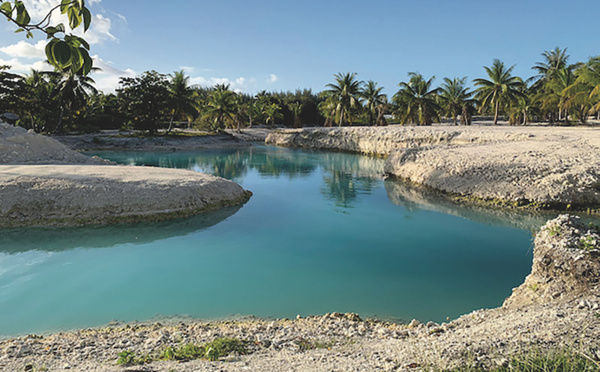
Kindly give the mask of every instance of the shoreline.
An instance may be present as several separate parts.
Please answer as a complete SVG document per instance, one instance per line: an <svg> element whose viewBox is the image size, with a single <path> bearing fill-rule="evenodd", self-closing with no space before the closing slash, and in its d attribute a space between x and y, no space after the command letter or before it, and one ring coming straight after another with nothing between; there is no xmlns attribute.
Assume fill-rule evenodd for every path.
<svg viewBox="0 0 600 372"><path fill-rule="evenodd" d="M106 160L95 157L89 157L71 149L54 139L29 132L22 128L0 123L0 187L2 194L0 201L0 227L29 226L73 226L96 225L128 222L155 221L190 216L234 205L241 205L248 201L252 194L235 183L222 178L182 169L162 169L151 167L120 166ZM225 137L230 144L248 144L229 135L200 141L212 146L220 145ZM132 142L130 137L124 141L134 144L145 143L144 139ZM95 143L94 137L88 137L83 142ZM122 149L123 143L120 138L115 145ZM79 136L74 139L80 141L85 137ZM192 146L197 146L197 141L193 141ZM167 140L166 145L173 145Z"/></svg>
<svg viewBox="0 0 600 372"><path fill-rule="evenodd" d="M449 197L466 202L486 204L492 206L536 210L579 210L589 213L597 213L600 206L600 148L600 128L546 127L435 126L431 127L399 126L378 127L311 128L273 131L266 139L267 143L281 146L300 147L343 151L381 156L386 158L385 173L389 176L443 193Z"/></svg>
<svg viewBox="0 0 600 372"><path fill-rule="evenodd" d="M407 325L360 318L357 314L328 313L322 316L298 317L294 319L265 319L253 317L211 321L175 318L138 323L112 324L101 327L37 335L28 335L0 340L0 367L10 370L30 369L111 371L120 370L163 371L202 371L291 370L314 371L379 370L412 371L417 367L442 369L468 366L476 360L477 366L489 368L505 365L511 356L527 353L573 350L593 358L600 336L600 232L581 223L579 218L563 215L547 223L536 236L532 272L501 307L474 311L449 322L440 324L430 322L423 324L416 320ZM160 360L169 347L177 349L189 344L202 345L224 338L247 345L247 353L224 356L217 361L194 359L183 362ZM134 364L127 368L117 363L123 353L129 355ZM578 243L589 237L595 241L592 245L583 247Z"/></svg>

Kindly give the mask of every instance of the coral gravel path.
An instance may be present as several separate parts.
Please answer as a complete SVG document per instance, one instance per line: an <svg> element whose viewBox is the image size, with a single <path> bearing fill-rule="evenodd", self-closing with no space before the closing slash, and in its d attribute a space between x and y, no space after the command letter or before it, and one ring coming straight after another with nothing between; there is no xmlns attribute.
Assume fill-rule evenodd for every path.
<svg viewBox="0 0 600 372"><path fill-rule="evenodd" d="M296 130L284 130L272 132L265 141L270 144L346 151L387 156L385 172L410 182L462 197L505 203L511 205L525 205L561 209L570 205L585 209L600 206L600 129L572 127L495 127L476 125L467 127L445 126L421 127L407 126L328 128L311 128Z"/></svg>

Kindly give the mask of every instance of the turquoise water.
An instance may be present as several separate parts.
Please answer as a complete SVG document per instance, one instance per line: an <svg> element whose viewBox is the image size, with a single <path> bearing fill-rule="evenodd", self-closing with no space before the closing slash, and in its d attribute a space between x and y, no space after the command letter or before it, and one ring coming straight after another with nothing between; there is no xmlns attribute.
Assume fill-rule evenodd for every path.
<svg viewBox="0 0 600 372"><path fill-rule="evenodd" d="M0 230L0 336L103 325L112 320L129 321L174 316L217 318L239 315L255 315L265 317L290 317L338 311L403 320L443 321L479 308L498 306L527 275L531 264L531 230L543 220L534 216L510 215L455 206L392 181L383 181L383 160L354 155L257 146L250 149L178 153L95 153L121 163L186 168L212 173L235 180L255 194L246 205L191 218L167 222L104 227L16 229Z"/></svg>

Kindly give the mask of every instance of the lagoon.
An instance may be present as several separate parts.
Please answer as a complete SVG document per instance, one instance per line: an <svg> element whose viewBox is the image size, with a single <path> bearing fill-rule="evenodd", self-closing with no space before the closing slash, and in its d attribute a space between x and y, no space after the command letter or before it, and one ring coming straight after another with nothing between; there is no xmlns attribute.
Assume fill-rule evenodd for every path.
<svg viewBox="0 0 600 372"><path fill-rule="evenodd" d="M169 153L111 152L93 153L120 163L192 169L232 179L255 194L246 205L194 217L166 222L97 227L14 229L0 230L0 336L99 326L112 321L143 321L178 316L212 319L244 315L281 318L338 311L403 321L415 318L440 322L480 308L499 306L531 270L531 230L544 224L545 218L463 207L392 180L383 180L383 160L364 156L261 146L237 149Z"/></svg>

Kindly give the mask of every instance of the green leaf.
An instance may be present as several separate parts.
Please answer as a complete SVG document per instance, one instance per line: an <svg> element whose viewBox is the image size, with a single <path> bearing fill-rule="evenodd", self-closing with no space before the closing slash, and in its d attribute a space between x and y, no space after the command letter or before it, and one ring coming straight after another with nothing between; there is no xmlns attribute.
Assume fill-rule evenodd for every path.
<svg viewBox="0 0 600 372"><path fill-rule="evenodd" d="M80 52L83 56L84 62L82 69L82 74L85 75L89 74L91 72L93 65L93 61L89 54L86 50L80 48Z"/></svg>
<svg viewBox="0 0 600 372"><path fill-rule="evenodd" d="M12 11L13 11L11 4L7 1L0 4L0 12L1 12L8 16L12 15Z"/></svg>
<svg viewBox="0 0 600 372"><path fill-rule="evenodd" d="M71 48L65 41L59 41L52 45L52 59L50 62L61 69L63 69L71 65Z"/></svg>
<svg viewBox="0 0 600 372"><path fill-rule="evenodd" d="M62 0L60 6L61 14L65 14L69 8L71 3L71 0Z"/></svg>
<svg viewBox="0 0 600 372"><path fill-rule="evenodd" d="M15 33L18 33L26 31L22 28L20 28L16 30Z"/></svg>
<svg viewBox="0 0 600 372"><path fill-rule="evenodd" d="M55 27L50 26L45 29L45 32L50 36L48 37L54 36L54 34L58 32L57 28Z"/></svg>
<svg viewBox="0 0 600 372"><path fill-rule="evenodd" d="M72 30L76 28L81 24L83 20L82 17L77 10L73 8L69 8L68 12L67 13L69 20L69 24Z"/></svg>
<svg viewBox="0 0 600 372"><path fill-rule="evenodd" d="M28 31L26 35L27 40L28 39L30 39L34 38L34 36L32 32L30 31Z"/></svg>
<svg viewBox="0 0 600 372"><path fill-rule="evenodd" d="M87 8L83 7L81 10L81 13L83 17L84 23L84 31L87 31L89 28L91 23L92 17L90 12Z"/></svg>
<svg viewBox="0 0 600 372"><path fill-rule="evenodd" d="M31 20L29 14L26 9L22 1L16 1L15 3L15 7L17 11L16 22L19 26L24 26L29 24Z"/></svg>
<svg viewBox="0 0 600 372"><path fill-rule="evenodd" d="M60 40L56 38L53 38L46 46L45 51L47 59L50 64L54 66L57 65L53 62L54 56L53 58L52 52L53 46Z"/></svg>
<svg viewBox="0 0 600 372"><path fill-rule="evenodd" d="M61 23L54 27L57 29L57 32L62 32L64 33L66 29L65 28L64 24L62 23Z"/></svg>
<svg viewBox="0 0 600 372"><path fill-rule="evenodd" d="M74 72L78 72L83 66L85 61L81 53L81 48L71 48L71 68Z"/></svg>

